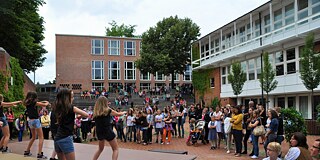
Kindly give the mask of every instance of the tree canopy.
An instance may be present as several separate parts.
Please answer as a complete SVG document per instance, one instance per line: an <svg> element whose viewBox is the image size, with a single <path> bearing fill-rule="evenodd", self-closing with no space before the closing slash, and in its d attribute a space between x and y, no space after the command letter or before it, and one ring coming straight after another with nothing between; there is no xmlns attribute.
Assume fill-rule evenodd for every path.
<svg viewBox="0 0 320 160"><path fill-rule="evenodd" d="M106 27L106 36L110 36L125 37L137 37L134 34L136 25L126 25L122 24L119 26L114 20L108 24L112 26L110 27Z"/></svg>
<svg viewBox="0 0 320 160"><path fill-rule="evenodd" d="M152 27L142 34L142 45L141 58L136 61L136 66L143 74L148 72L154 74L158 72L162 73L166 75L172 74L172 77L176 73L183 74L185 70L188 63L190 63L190 57L191 43L197 39L200 34L199 32L200 28L188 18L181 19L176 16L174 17L172 16L168 18L165 18L157 23L155 27Z"/></svg>
<svg viewBox="0 0 320 160"><path fill-rule="evenodd" d="M231 84L234 93L238 98L238 95L242 93L243 86L246 80L246 75L242 69L241 66L240 62L236 62L232 63L232 71L228 76L228 80Z"/></svg>
<svg viewBox="0 0 320 160"><path fill-rule="evenodd" d="M38 13L38 7L46 3L42 0L0 0L0 17L1 21L0 26L0 46L4 48L10 55L18 59L20 64L21 68L28 72L33 71L42 66L45 59L44 54L48 52L44 48L44 46L41 42L44 38L43 34L44 30L44 22L43 18Z"/></svg>
<svg viewBox="0 0 320 160"><path fill-rule="evenodd" d="M271 65L270 61L269 60L269 55L266 51L264 54L263 52L263 69L261 75L260 81L260 85L263 91L265 91L267 95L267 99L266 103L268 107L268 99L269 93L277 87L278 82L279 81L275 80L275 72Z"/></svg>
<svg viewBox="0 0 320 160"><path fill-rule="evenodd" d="M318 87L320 83L320 54L314 50L314 34L310 34L306 37L305 41L305 45L302 50L301 63L301 67L300 74L301 74L300 78L301 78L304 85L308 90L311 90L311 97L312 115L313 119L315 119L314 110L315 112L314 105L314 99L313 95L314 93L314 89Z"/></svg>

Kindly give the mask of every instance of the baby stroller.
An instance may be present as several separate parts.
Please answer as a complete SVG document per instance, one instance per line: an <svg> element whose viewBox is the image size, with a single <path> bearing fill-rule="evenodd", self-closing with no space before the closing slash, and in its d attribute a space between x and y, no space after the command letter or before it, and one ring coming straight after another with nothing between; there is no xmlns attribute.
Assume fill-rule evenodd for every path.
<svg viewBox="0 0 320 160"><path fill-rule="evenodd" d="M195 127L191 132L186 142L186 143L189 147L191 145L198 146L198 140L200 140L205 144L206 142L204 138L205 136L204 125L205 127L205 121L201 120L197 120L199 121L197 122Z"/></svg>

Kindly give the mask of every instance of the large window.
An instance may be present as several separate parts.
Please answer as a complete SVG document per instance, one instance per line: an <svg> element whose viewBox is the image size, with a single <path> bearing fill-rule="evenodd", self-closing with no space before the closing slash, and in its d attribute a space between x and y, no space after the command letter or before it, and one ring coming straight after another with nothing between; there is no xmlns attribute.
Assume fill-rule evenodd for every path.
<svg viewBox="0 0 320 160"><path fill-rule="evenodd" d="M312 2L312 15L316 14L320 12L320 0L314 0L310 1ZM313 20L319 18L320 18L320 16L317 16L313 18Z"/></svg>
<svg viewBox="0 0 320 160"><path fill-rule="evenodd" d="M290 108L294 108L295 110L296 106L296 97L288 97L288 107Z"/></svg>
<svg viewBox="0 0 320 160"><path fill-rule="evenodd" d="M135 56L136 54L136 46L134 41L124 41L124 54L127 56Z"/></svg>
<svg viewBox="0 0 320 160"><path fill-rule="evenodd" d="M92 61L92 66L91 64L92 72L92 80L103 80L104 78L104 61Z"/></svg>
<svg viewBox="0 0 320 160"><path fill-rule="evenodd" d="M255 80L255 68L254 63L255 65L255 60L254 59L250 59L249 61L248 59L248 68L249 80Z"/></svg>
<svg viewBox="0 0 320 160"><path fill-rule="evenodd" d="M276 30L282 27L282 9L280 9L274 12L274 30Z"/></svg>
<svg viewBox="0 0 320 160"><path fill-rule="evenodd" d="M308 15L308 0L298 0L298 20L301 20L307 17ZM299 25L302 24L307 23L307 20L300 22Z"/></svg>
<svg viewBox="0 0 320 160"><path fill-rule="evenodd" d="M146 89L147 90L149 91L151 87L150 88L150 83L140 83L140 89L141 91Z"/></svg>
<svg viewBox="0 0 320 160"><path fill-rule="evenodd" d="M254 28L255 33L255 37L259 37L260 35L260 20L258 19L259 20L255 20L255 30Z"/></svg>
<svg viewBox="0 0 320 160"><path fill-rule="evenodd" d="M241 68L242 70L245 74L246 80L248 80L247 73L247 63L248 62L245 61L241 62Z"/></svg>
<svg viewBox="0 0 320 160"><path fill-rule="evenodd" d="M150 80L150 73L149 72L146 74L144 74L140 72L140 80Z"/></svg>
<svg viewBox="0 0 320 160"><path fill-rule="evenodd" d="M288 25L294 23L294 4L292 3L286 6L285 7L285 25ZM295 27L293 26L290 27L286 29L289 29Z"/></svg>
<svg viewBox="0 0 320 160"><path fill-rule="evenodd" d="M242 43L246 41L245 27L244 25L243 27L242 27L239 29L240 33L239 32L240 43Z"/></svg>
<svg viewBox="0 0 320 160"><path fill-rule="evenodd" d="M250 40L251 38L251 24L250 23L248 24L247 25L246 33L247 37L246 36L247 40Z"/></svg>
<svg viewBox="0 0 320 160"><path fill-rule="evenodd" d="M308 118L308 96L300 96L299 99L299 110L301 114L302 112L302 116L306 119Z"/></svg>
<svg viewBox="0 0 320 160"><path fill-rule="evenodd" d="M186 69L184 73L184 80L187 81L191 81L192 72L191 69L191 65L186 65Z"/></svg>
<svg viewBox="0 0 320 160"><path fill-rule="evenodd" d="M161 73L156 72L156 76L155 80L162 81L166 80L165 79L165 75Z"/></svg>
<svg viewBox="0 0 320 160"><path fill-rule="evenodd" d="M257 57L259 58L256 58L256 75L257 79L260 79L261 77L261 57Z"/></svg>
<svg viewBox="0 0 320 160"><path fill-rule="evenodd" d="M270 15L266 15L265 17L264 15L264 33L269 33L271 31L270 22Z"/></svg>
<svg viewBox="0 0 320 160"><path fill-rule="evenodd" d="M102 91L104 88L104 83L100 82L92 82L92 89Z"/></svg>
<svg viewBox="0 0 320 160"><path fill-rule="evenodd" d="M120 80L120 65L119 61L109 61L108 72L109 70L108 75L108 79L111 80Z"/></svg>
<svg viewBox="0 0 320 160"><path fill-rule="evenodd" d="M108 54L111 55L120 55L120 41L118 40L109 40L108 43L108 50L109 50Z"/></svg>
<svg viewBox="0 0 320 160"><path fill-rule="evenodd" d="M134 62L125 62L125 80L135 80L136 78L136 71Z"/></svg>
<svg viewBox="0 0 320 160"><path fill-rule="evenodd" d="M287 70L287 74L291 74L296 73L296 59L295 48L291 48L293 49L286 50L286 56Z"/></svg>
<svg viewBox="0 0 320 160"><path fill-rule="evenodd" d="M227 84L227 67L222 67L221 70L221 78L222 84Z"/></svg>
<svg viewBox="0 0 320 160"><path fill-rule="evenodd" d="M104 53L104 40L94 39L92 40L91 41L91 53L95 55L103 55Z"/></svg>
<svg viewBox="0 0 320 160"><path fill-rule="evenodd" d="M283 55L282 51L279 51L275 53L275 58L276 72L276 76L279 76L284 75L284 65L283 61L284 63Z"/></svg>

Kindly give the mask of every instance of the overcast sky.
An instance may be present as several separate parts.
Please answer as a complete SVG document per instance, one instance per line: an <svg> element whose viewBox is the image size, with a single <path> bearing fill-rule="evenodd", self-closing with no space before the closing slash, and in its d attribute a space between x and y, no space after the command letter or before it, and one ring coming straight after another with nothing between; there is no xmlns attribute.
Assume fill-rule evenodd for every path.
<svg viewBox="0 0 320 160"><path fill-rule="evenodd" d="M35 82L46 83L55 79L56 72L55 69L55 34L95 35L100 36L105 35L105 27L109 26L109 22L115 20L118 24L137 25L135 34L140 35L150 27L155 26L157 22L167 17L176 15L180 18L188 17L200 27L201 37L215 30L233 20L245 14L268 1L269 0L201 0L197 1L193 0L89 0L46 0L46 4L38 11L45 21L45 39L43 42L48 53L45 55L46 59L43 67L37 69L35 75ZM33 82L34 77L34 73L27 74Z"/></svg>

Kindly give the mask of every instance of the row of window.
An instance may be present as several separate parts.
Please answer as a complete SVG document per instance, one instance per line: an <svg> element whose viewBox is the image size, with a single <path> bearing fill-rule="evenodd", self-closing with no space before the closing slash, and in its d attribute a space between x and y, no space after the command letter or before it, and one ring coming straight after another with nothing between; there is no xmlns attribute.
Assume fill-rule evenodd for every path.
<svg viewBox="0 0 320 160"><path fill-rule="evenodd" d="M278 51L269 54L269 60L276 73L276 76L280 76L284 75L293 74L299 71L300 70L296 69L301 67L300 63L301 51L303 46L299 46L301 47L291 48L286 50ZM242 69L246 74L247 81L248 80L257 80L260 78L261 74L261 57L258 57L244 61L241 62L241 65ZM228 82L227 77L231 70L231 66L224 66L226 67L221 67L221 78L222 84L227 84Z"/></svg>
<svg viewBox="0 0 320 160"><path fill-rule="evenodd" d="M97 61L92 61L91 67L92 69L92 80L104 80L104 61L100 60L95 60ZM108 61L108 79L111 80L119 80L121 79L120 74L120 62L118 61ZM136 68L134 62L125 61L124 64L124 79L127 80L136 80ZM186 68L184 75L184 80L189 81L191 80L191 73L192 73L190 65L187 65ZM155 80L164 81L166 80L166 76L163 74L157 72L155 75ZM150 74L142 74L141 72L140 76L140 80L151 80L150 78ZM174 78L175 82L179 80L179 74L175 74ZM171 76L169 76L169 80L171 80Z"/></svg>
<svg viewBox="0 0 320 160"><path fill-rule="evenodd" d="M91 41L91 54L96 55L104 55L104 40L102 39L94 39L92 40ZM120 40L108 40L108 55L120 55ZM124 55L127 56L135 56L136 54L136 42L134 41L124 41ZM141 44L140 45L141 47Z"/></svg>
<svg viewBox="0 0 320 160"><path fill-rule="evenodd" d="M103 82L92 82L92 88L94 89L98 89L102 90L106 88L107 87L105 87ZM150 90L151 88L151 83L140 83L140 90L145 90L143 89ZM122 83L110 82L112 83L108 83L108 84L109 91L113 91L111 90L113 89L115 85L116 86L120 85ZM155 83L154 86L157 87L162 87L167 85L164 83ZM174 86L174 87L179 86L179 83L175 83ZM190 87L190 84L184 84L184 86L186 86ZM169 88L171 88L171 84L169 84ZM125 83L125 87L127 84L128 83ZM130 86L133 84L128 85Z"/></svg>
<svg viewBox="0 0 320 160"><path fill-rule="evenodd" d="M252 22L252 24L248 23L236 29L236 31L232 31L228 33L224 33L218 34L219 36L215 38L211 37L211 41L201 45L200 51L201 53L201 57L209 56L209 55L224 49L229 48L236 45L260 36L260 25L262 25L262 34L266 34L274 30L281 29L274 33L276 34L282 32L281 28L292 24L295 22L294 15L295 11L294 2L293 2L285 6L272 12L272 20L269 14L262 16L261 23L257 16ZM320 12L320 0L298 0L297 7L297 21L302 20L312 15L316 14ZM308 19L299 23L299 25L304 24L308 22ZM285 27L285 31L291 29L295 26ZM312 20L319 18L320 16L315 16Z"/></svg>

